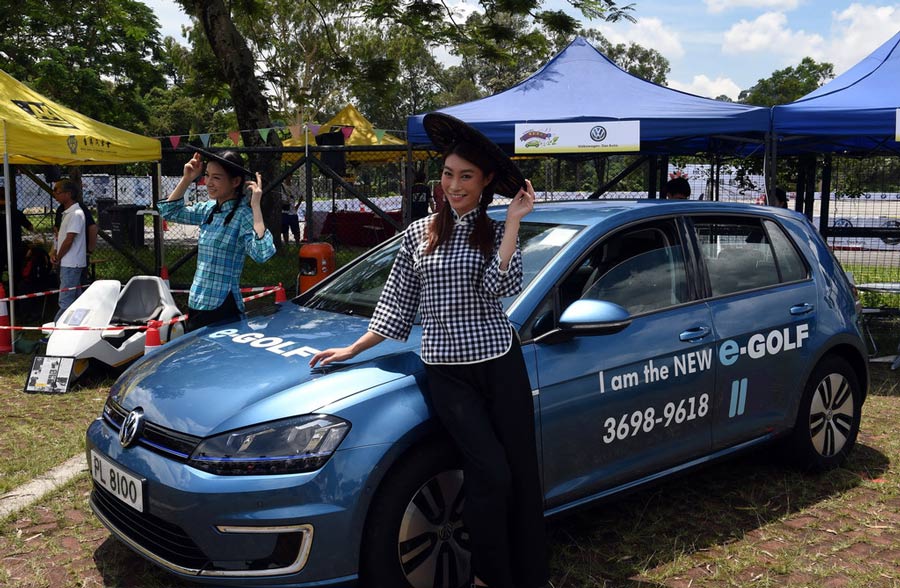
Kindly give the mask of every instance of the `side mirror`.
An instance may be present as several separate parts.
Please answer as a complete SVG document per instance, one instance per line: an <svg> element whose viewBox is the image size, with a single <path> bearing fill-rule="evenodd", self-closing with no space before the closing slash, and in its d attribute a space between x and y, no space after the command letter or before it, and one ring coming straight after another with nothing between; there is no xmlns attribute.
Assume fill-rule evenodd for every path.
<svg viewBox="0 0 900 588"><path fill-rule="evenodd" d="M574 302L562 312L559 322L559 328L549 332L537 338L536 342L552 344L564 341L580 335L599 335L616 333L624 329L631 324L632 320L630 315L626 309L619 305L608 301L582 299Z"/></svg>

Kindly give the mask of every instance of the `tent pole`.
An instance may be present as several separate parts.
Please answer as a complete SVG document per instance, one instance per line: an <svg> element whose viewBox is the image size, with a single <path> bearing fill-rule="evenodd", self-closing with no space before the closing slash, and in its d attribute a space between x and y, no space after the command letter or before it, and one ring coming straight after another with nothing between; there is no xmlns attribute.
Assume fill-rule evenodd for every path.
<svg viewBox="0 0 900 588"><path fill-rule="evenodd" d="M775 196L776 180L777 150L777 140L775 133L769 132L766 138L766 147L764 155L764 171L765 175L764 179L767 198L767 204L773 206L777 204Z"/></svg>
<svg viewBox="0 0 900 588"><path fill-rule="evenodd" d="M14 185L10 180L10 171L6 120L3 120L3 163L4 185L5 190L10 189L10 193L6 194L5 201L5 215L7 250L7 262L9 281L9 288L8 297L15 297L15 275L13 260L13 248L16 244L12 244L12 216L11 207L13 196L10 188ZM11 300L8 305L9 309L9 318L11 327L15 327L15 302ZM14 331L11 331L10 338L13 342L11 353L15 353L14 335Z"/></svg>

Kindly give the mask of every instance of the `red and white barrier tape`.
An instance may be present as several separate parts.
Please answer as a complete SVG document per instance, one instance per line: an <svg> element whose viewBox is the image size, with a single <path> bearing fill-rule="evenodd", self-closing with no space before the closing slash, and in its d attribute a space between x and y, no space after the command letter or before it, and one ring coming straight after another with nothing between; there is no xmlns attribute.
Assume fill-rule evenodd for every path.
<svg viewBox="0 0 900 588"><path fill-rule="evenodd" d="M144 330L149 329L148 325L112 325L101 327L83 326L51 327L0 326L0 330L42 331L95 331ZM158 323L158 328L187 320L189 315L185 314L166 321L152 321Z"/></svg>
<svg viewBox="0 0 900 588"><path fill-rule="evenodd" d="M79 326L69 327L50 327L0 326L0 330L43 331L85 331L98 330L109 331L130 329L131 330L145 330L149 327L147 325L135 326L118 326L90 327L83 327ZM245 302L261 298L278 292L283 287L278 286L274 287L262 287L248 288L247 291L255 291L264 290L258 294L243 298L244 303ZM167 321L154 321L159 323L160 327L174 324L178 322L187 320L188 315L185 314ZM33 297L47 293L47 292L39 294L31 294L22 297ZM72 290L77 288L68 288L60 291ZM0 299L1 302L10 299ZM49 293L58 292L56 291L50 291ZM14 297L13 300L20 297Z"/></svg>
<svg viewBox="0 0 900 588"><path fill-rule="evenodd" d="M87 289L88 286L77 286L68 288L32 293L10 297L0 298L0 302L4 302L41 297L57 293L81 289ZM245 287L240 289L241 293L261 292L276 291L280 286L258 286L256 287ZM170 289L170 293L189 293L191 290L174 289Z"/></svg>
<svg viewBox="0 0 900 588"><path fill-rule="evenodd" d="M246 302L264 297L265 296L273 294L279 291L280 287L274 287L274 288L264 291L259 294L256 294L248 297L244 297L242 301Z"/></svg>
<svg viewBox="0 0 900 588"><path fill-rule="evenodd" d="M72 287L55 290L51 290L42 292L32 293L10 297L4 298L0 298L0 302L4 302L24 299L35 298L52 294L81 289L86 289L86 286L75 286L77 287Z"/></svg>
<svg viewBox="0 0 900 588"><path fill-rule="evenodd" d="M258 286L256 287L246 287L240 288L240 292L245 293L261 292L271 290L276 290L281 286ZM173 293L185 294L190 292L190 289L170 289L170 292Z"/></svg>

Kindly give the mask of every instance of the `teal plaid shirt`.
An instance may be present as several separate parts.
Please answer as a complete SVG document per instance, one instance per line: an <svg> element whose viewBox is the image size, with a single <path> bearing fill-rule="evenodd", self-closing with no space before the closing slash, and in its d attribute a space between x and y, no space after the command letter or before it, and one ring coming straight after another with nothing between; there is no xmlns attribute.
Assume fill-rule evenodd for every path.
<svg viewBox="0 0 900 588"><path fill-rule="evenodd" d="M204 223L217 203L211 200L186 207L183 200L158 202L159 213L166 219L174 222L200 226L197 266L189 294L189 307L198 310L214 310L222 304L229 293L233 294L238 307L242 312L244 307L240 289L240 280L246 254L259 263L263 263L273 256L275 252L272 234L267 229L261 238L257 238L253 226L253 215L248 203L242 200L239 208L230 222L225 226L225 217L239 201L231 199L223 204L220 211L214 214L211 223Z"/></svg>

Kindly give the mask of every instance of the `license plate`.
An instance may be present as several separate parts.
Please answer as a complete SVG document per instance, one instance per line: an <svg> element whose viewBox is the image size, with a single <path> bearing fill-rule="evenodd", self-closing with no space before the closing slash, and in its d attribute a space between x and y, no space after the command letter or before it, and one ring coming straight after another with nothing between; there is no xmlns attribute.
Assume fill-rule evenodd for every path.
<svg viewBox="0 0 900 588"><path fill-rule="evenodd" d="M90 469L93 479L117 498L129 506L140 512L144 512L144 481L120 468L92 449Z"/></svg>

